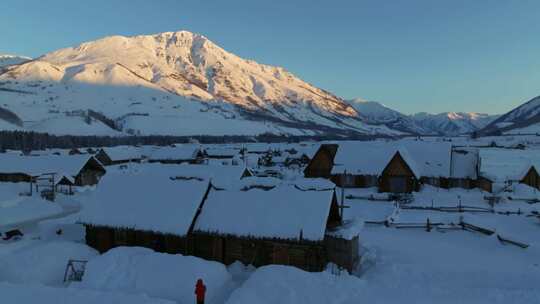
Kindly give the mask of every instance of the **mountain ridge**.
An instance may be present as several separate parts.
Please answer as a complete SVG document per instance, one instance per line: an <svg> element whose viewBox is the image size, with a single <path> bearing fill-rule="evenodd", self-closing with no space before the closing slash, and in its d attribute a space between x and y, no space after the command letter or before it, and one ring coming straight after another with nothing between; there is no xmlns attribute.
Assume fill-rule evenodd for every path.
<svg viewBox="0 0 540 304"><path fill-rule="evenodd" d="M40 101L18 96L19 104L8 104L12 111L23 117L23 121L37 122L49 119L46 114L54 111L59 113L81 111L89 109L117 119L130 113L112 105L106 105L102 99L98 102L88 100L97 96L90 89L108 91L110 100L128 99L124 106L134 108L135 112L148 113L147 119L134 118L118 122L132 133L178 135L187 133L173 127L183 128L186 121L186 114L193 124L193 118L204 112L212 113L210 120L229 120L219 122L212 131L209 125L201 127L201 133L223 134L221 127L235 121L242 125L255 127L241 130L250 134L264 132L302 135L330 133L353 133L371 135L397 135L402 133L382 126L371 126L363 122L354 108L337 96L303 81L283 68L260 64L252 60L246 60L227 52L203 36L184 31L127 37L111 36L48 53L30 62L10 67L0 75L0 91L25 91L42 96L47 100L52 99L50 107ZM156 95L142 101L121 89L126 87L135 87L140 90L149 89L155 91ZM36 114L37 108L21 109L21 104L43 107L41 115ZM160 116L168 116L171 126L163 126ZM154 119L162 126L153 128L149 121ZM186 109L185 113L178 113L174 109ZM46 87L41 91L36 91L34 87ZM156 103L161 98L170 102ZM239 128L230 128L232 133L237 132ZM118 93L111 92L116 86ZM194 128L189 132L200 132ZM170 108L168 114L164 107Z"/></svg>
<svg viewBox="0 0 540 304"><path fill-rule="evenodd" d="M484 135L497 134L536 134L540 133L540 96L536 96L524 103L507 112L480 130L479 133Z"/></svg>
<svg viewBox="0 0 540 304"><path fill-rule="evenodd" d="M425 135L436 135L451 136L471 133L479 130L498 117L498 115L491 115L473 112L445 112L434 114L423 112L408 115L392 109L379 102L373 101L368 101L360 98L349 100L349 102L359 113L359 115L369 122L376 124L383 124L391 128L396 129L401 131Z"/></svg>

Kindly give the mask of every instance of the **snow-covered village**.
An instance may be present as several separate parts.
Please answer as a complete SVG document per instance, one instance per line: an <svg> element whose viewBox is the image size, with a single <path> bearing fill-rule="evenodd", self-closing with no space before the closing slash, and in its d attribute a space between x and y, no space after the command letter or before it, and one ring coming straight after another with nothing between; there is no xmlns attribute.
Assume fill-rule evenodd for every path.
<svg viewBox="0 0 540 304"><path fill-rule="evenodd" d="M218 3L170 1L29 1L7 4L0 12L0 303L151 304L377 303L446 304L540 303L540 98L537 85L540 80L538 3L521 1L495 3L490 1L438 3L420 0L383 4L376 1L345 1L340 5L297 0L288 5L238 0Z"/></svg>

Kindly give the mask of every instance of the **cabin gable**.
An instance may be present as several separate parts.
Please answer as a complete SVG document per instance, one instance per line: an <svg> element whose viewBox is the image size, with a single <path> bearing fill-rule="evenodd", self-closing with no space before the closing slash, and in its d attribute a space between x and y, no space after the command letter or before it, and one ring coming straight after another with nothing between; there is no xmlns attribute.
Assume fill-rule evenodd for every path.
<svg viewBox="0 0 540 304"><path fill-rule="evenodd" d="M534 166L531 166L525 175L519 182L535 188L539 189L540 185L540 177L537 171Z"/></svg>
<svg viewBox="0 0 540 304"><path fill-rule="evenodd" d="M410 167L398 151L395 154L387 165L383 170L380 177L379 189L381 192L404 193L408 193L418 190L418 180Z"/></svg>
<svg viewBox="0 0 540 304"><path fill-rule="evenodd" d="M99 162L105 166L108 166L112 164L113 162L109 155L106 153L104 149L100 149L98 153L94 156Z"/></svg>
<svg viewBox="0 0 540 304"><path fill-rule="evenodd" d="M334 228L339 226L342 224L342 220L341 213L339 209L337 198L335 191L334 192L332 198L332 202L330 208L326 226L327 230L329 228Z"/></svg>
<svg viewBox="0 0 540 304"><path fill-rule="evenodd" d="M333 144L322 144L309 163L304 171L305 177L320 177L329 178L331 175L331 171L333 167L334 163L334 159L339 145Z"/></svg>
<svg viewBox="0 0 540 304"><path fill-rule="evenodd" d="M106 172L105 168L101 164L101 163L91 156L75 177L75 185L80 186L94 185L98 183L100 179Z"/></svg>

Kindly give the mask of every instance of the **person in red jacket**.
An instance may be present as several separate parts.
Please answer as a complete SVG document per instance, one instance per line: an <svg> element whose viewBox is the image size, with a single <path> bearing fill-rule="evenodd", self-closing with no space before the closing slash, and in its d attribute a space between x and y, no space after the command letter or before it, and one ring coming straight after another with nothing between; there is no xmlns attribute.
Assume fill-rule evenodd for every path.
<svg viewBox="0 0 540 304"><path fill-rule="evenodd" d="M203 283L202 279L198 279L196 284L195 291L196 296L197 304L204 304L205 298L206 287Z"/></svg>

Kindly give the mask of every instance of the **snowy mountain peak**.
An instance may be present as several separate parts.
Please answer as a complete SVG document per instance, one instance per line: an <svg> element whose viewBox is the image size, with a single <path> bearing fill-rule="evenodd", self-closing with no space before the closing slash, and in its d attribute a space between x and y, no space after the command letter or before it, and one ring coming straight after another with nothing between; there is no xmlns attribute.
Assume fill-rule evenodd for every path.
<svg viewBox="0 0 540 304"><path fill-rule="evenodd" d="M112 36L48 53L31 62L11 67L0 73L0 94L11 94L7 107L23 120L38 126L54 124L50 121L64 120L65 113L79 113L89 110L101 113L114 122L120 132L127 130L139 134L158 134L185 135L188 130L191 136L194 130L185 126L188 120L198 117L221 122L206 123L203 128L195 128L196 132L207 134L222 134L233 121L237 123L230 135L236 135L240 125L257 126L250 128L240 128L242 132L255 133L319 134L323 133L402 134L383 126L371 126L365 123L354 108L337 96L303 81L283 68L260 64L252 60L243 59L226 51L203 36L186 31L179 31L129 37ZM13 98L13 92L24 92L28 94ZM163 116L169 122L164 127ZM158 120L156 124L148 122Z"/></svg>

